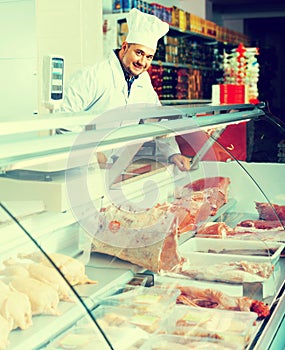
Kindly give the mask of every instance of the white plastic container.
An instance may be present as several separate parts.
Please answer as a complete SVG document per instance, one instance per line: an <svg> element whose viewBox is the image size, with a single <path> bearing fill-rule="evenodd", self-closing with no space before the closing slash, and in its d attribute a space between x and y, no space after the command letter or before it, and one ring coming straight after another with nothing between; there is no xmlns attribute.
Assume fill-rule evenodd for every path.
<svg viewBox="0 0 285 350"><path fill-rule="evenodd" d="M190 252L201 253L205 253L216 256L234 257L235 259L239 259L260 262L268 262L274 265L278 262L281 253L285 246L285 243L269 242L256 241L240 240L220 239L210 238L197 238L195 237L190 239L186 242L180 247L180 251L189 255ZM273 250L275 252L272 254Z"/></svg>

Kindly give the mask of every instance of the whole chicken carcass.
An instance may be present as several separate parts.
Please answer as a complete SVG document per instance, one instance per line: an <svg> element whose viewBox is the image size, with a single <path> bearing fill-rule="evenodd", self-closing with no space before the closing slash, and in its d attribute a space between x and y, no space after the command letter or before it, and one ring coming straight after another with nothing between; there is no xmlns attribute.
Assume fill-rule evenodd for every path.
<svg viewBox="0 0 285 350"><path fill-rule="evenodd" d="M86 284L95 284L98 282L93 280L89 279L85 272L85 267L83 263L76 259L66 255L58 253L52 253L48 255L53 262L57 266L68 281L71 285ZM36 254L19 254L18 257L26 259L30 259L36 262L40 262L42 264L50 267L51 265L50 261L45 257L41 254L34 253Z"/></svg>
<svg viewBox="0 0 285 350"><path fill-rule="evenodd" d="M8 293L10 289L8 285L2 281L0 279L0 293Z"/></svg>
<svg viewBox="0 0 285 350"><path fill-rule="evenodd" d="M69 294L70 289L67 283L66 282L58 272L57 270L49 266L44 265L44 264L37 263L33 263L28 266L28 271L31 277L54 287L57 291L59 296L59 299L63 301L69 301L69 302L73 301Z"/></svg>
<svg viewBox="0 0 285 350"><path fill-rule="evenodd" d="M26 278L16 277L11 280L10 284L14 289L27 295L29 299L31 304L32 314L35 315L39 314L60 315L60 313L58 309L59 299L58 293L55 288L47 284L30 277Z"/></svg>
<svg viewBox="0 0 285 350"><path fill-rule="evenodd" d="M19 328L23 330L29 328L32 324L32 315L31 304L27 295L18 291L9 289L9 292L0 292L0 313L10 324L12 329Z"/></svg>
<svg viewBox="0 0 285 350"><path fill-rule="evenodd" d="M0 315L0 350L4 350L8 345L9 344L9 340L8 340L11 329L10 323L4 318Z"/></svg>
<svg viewBox="0 0 285 350"><path fill-rule="evenodd" d="M0 275L7 277L5 278L15 277L19 276L20 277L28 277L29 275L29 273L26 267L16 263L12 264L14 265L7 265L4 269L0 270Z"/></svg>

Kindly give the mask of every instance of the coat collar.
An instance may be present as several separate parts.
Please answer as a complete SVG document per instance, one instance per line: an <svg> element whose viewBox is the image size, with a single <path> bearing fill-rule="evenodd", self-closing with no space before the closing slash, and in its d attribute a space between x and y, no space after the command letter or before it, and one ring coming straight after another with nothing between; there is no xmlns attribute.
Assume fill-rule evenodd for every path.
<svg viewBox="0 0 285 350"><path fill-rule="evenodd" d="M124 87L126 86L125 82L127 77L125 73L117 55L115 51L112 51L110 55L109 56L109 60L112 71L113 77L114 86L117 87ZM139 75L138 77L134 79L137 80L139 79Z"/></svg>

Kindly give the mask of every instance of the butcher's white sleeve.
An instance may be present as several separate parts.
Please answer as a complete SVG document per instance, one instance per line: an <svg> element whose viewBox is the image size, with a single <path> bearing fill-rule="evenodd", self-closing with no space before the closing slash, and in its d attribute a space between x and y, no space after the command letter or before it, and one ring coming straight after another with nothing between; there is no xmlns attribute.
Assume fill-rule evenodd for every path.
<svg viewBox="0 0 285 350"><path fill-rule="evenodd" d="M176 141L175 137L170 137L168 138L160 138L156 139L156 144L159 150L167 160L169 157L175 154L179 154L181 153L178 145Z"/></svg>

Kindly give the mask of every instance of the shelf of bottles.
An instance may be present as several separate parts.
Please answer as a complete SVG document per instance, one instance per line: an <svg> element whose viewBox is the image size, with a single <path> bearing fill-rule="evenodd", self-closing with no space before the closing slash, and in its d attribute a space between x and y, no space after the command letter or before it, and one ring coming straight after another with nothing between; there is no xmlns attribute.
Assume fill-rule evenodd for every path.
<svg viewBox="0 0 285 350"><path fill-rule="evenodd" d="M113 13L129 12L132 8L136 8L143 12L155 15L162 20L169 23L170 27L174 28L182 34L193 35L199 36L205 39L214 39L221 42L229 43L233 45L238 45L241 41L245 46L250 44L250 40L248 36L234 30L224 27L219 26L214 22L200 17L196 15L183 10L175 6L170 7L164 6L158 3L150 3L140 0L113 0Z"/></svg>
<svg viewBox="0 0 285 350"><path fill-rule="evenodd" d="M118 42L119 46L125 40L128 30L127 24L121 12L128 12L132 8L136 8L143 12L155 15L170 25L170 29L167 35L162 38L159 42L152 66L149 70L153 85L161 100L184 100L211 99L213 85L221 82L223 77L223 64L222 60L224 48L229 45L233 47L241 42L246 45L249 41L248 37L242 34L226 28L220 27L214 23L182 10L174 6L168 7L155 3L147 3L146 1L134 0L115 0L114 12L122 15L118 20Z"/></svg>

